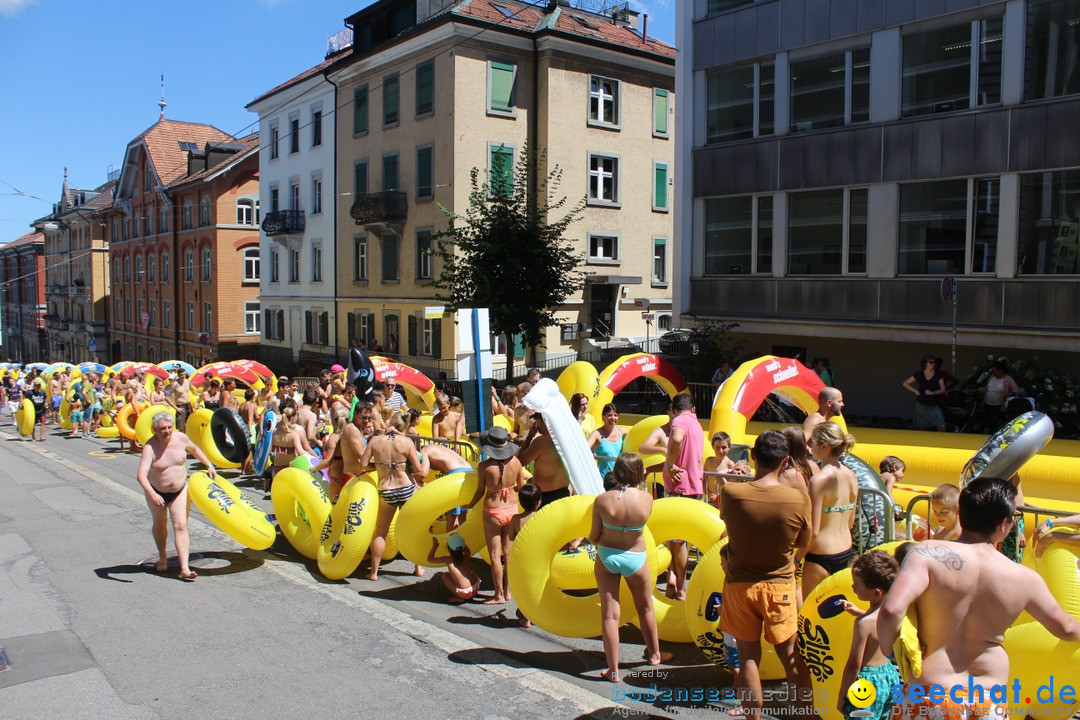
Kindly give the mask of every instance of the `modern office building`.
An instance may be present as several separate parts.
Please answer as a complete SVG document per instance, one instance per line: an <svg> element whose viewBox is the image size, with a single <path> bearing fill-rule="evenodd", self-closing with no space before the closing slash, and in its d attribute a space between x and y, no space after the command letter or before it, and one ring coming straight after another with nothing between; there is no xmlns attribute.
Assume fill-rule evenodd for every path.
<svg viewBox="0 0 1080 720"><path fill-rule="evenodd" d="M48 360L46 326L44 235L36 231L22 236L0 246L0 304L2 308L3 352L5 359L17 362L34 362Z"/></svg>
<svg viewBox="0 0 1080 720"><path fill-rule="evenodd" d="M733 319L752 350L829 357L854 412L903 414L911 399L899 386L925 352L949 358L953 335L954 304L942 297L942 278L956 278L957 374L963 376L989 354L1032 355L1063 368L1075 363L1080 342L1080 232L1080 146L1076 131L1080 108L1080 4L1072 0L761 0L696 0L680 4L678 85L684 111L676 118L678 174L686 191L676 199L678 314Z"/></svg>

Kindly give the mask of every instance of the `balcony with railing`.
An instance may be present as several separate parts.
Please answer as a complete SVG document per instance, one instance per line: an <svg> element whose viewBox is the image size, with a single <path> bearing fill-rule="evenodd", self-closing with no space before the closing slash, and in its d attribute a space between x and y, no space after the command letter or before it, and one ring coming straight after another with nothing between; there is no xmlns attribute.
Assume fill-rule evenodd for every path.
<svg viewBox="0 0 1080 720"><path fill-rule="evenodd" d="M407 192L393 190L357 195L350 210L350 215L358 225L381 223L404 223L407 217Z"/></svg>
<svg viewBox="0 0 1080 720"><path fill-rule="evenodd" d="M304 210L278 210L280 211L266 213L262 223L262 230L268 236L274 236L304 233L306 223Z"/></svg>

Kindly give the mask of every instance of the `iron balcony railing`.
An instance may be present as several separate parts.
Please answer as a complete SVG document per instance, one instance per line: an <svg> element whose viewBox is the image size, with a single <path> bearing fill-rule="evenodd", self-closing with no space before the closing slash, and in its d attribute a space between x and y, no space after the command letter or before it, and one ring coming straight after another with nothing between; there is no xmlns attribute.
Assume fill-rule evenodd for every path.
<svg viewBox="0 0 1080 720"><path fill-rule="evenodd" d="M351 217L360 225L378 223L404 223L407 217L407 193L403 191L384 191L357 195L350 210Z"/></svg>
<svg viewBox="0 0 1080 720"><path fill-rule="evenodd" d="M267 213L262 222L262 230L268 236L273 236L304 233L306 223L304 210L281 210Z"/></svg>

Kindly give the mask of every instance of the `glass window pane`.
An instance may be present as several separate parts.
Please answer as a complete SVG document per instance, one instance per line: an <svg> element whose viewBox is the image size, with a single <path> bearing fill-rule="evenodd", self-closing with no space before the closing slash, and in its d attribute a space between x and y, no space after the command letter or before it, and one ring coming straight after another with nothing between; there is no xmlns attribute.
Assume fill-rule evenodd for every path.
<svg viewBox="0 0 1080 720"><path fill-rule="evenodd" d="M773 200L772 196L758 196L757 201L757 273L762 274L772 274L773 230Z"/></svg>
<svg viewBox="0 0 1080 720"><path fill-rule="evenodd" d="M715 143L752 138L754 134L754 65L709 73L707 77L706 119L707 123L707 143Z"/></svg>
<svg viewBox="0 0 1080 720"><path fill-rule="evenodd" d="M774 64L770 62L761 62L759 74L759 105L758 136L772 135L774 131L774 97L775 93Z"/></svg>
<svg viewBox="0 0 1080 720"><path fill-rule="evenodd" d="M1000 103L1001 99L1003 17L998 17L979 21L978 88L977 105L983 105Z"/></svg>
<svg viewBox="0 0 1080 720"><path fill-rule="evenodd" d="M395 190L399 188L398 157L396 154L383 157L383 191Z"/></svg>
<svg viewBox="0 0 1080 720"><path fill-rule="evenodd" d="M1080 4L1073 0L1028 0L1027 44L1027 63L1025 71L1025 99L1031 100L1080 93L1080 63L1076 62L1080 54Z"/></svg>
<svg viewBox="0 0 1080 720"><path fill-rule="evenodd" d="M905 36L903 40L903 90L902 115L910 116L967 109L970 104L971 81L970 74L971 52L971 23L963 23L958 25L934 29Z"/></svg>
<svg viewBox="0 0 1080 720"><path fill-rule="evenodd" d="M513 182L513 153L511 149L500 146L491 148L489 183L489 188L492 194L505 196L511 194Z"/></svg>
<svg viewBox="0 0 1080 720"><path fill-rule="evenodd" d="M867 249L867 222L868 192L867 188L857 188L849 190L848 258L848 273L863 273L867 271L866 265Z"/></svg>
<svg viewBox="0 0 1080 720"><path fill-rule="evenodd" d="M354 95L354 134L362 133L368 131L368 90L366 85L355 90Z"/></svg>
<svg viewBox="0 0 1080 720"><path fill-rule="evenodd" d="M870 82L870 52L869 48L851 51L851 123L869 122Z"/></svg>
<svg viewBox="0 0 1080 720"><path fill-rule="evenodd" d="M996 269L996 261L999 209L999 199L1000 181L996 178L977 181L976 189L974 217L975 221L973 241L972 273L994 273Z"/></svg>
<svg viewBox="0 0 1080 720"><path fill-rule="evenodd" d="M433 112L434 77L434 64L430 62L419 66L416 72L416 101L417 105L416 110L417 115Z"/></svg>
<svg viewBox="0 0 1080 720"><path fill-rule="evenodd" d="M810 274L842 274L843 222L843 190L830 190L794 193L789 194L788 253L788 272L793 275Z"/></svg>
<svg viewBox="0 0 1080 720"><path fill-rule="evenodd" d="M791 63L791 131L795 132L840 126L844 125L846 70L846 54L839 54Z"/></svg>
<svg viewBox="0 0 1080 720"><path fill-rule="evenodd" d="M354 191L357 195L366 194L368 191L368 165L367 161L358 161L354 167Z"/></svg>
<svg viewBox="0 0 1080 720"><path fill-rule="evenodd" d="M398 122L399 114L399 87L398 78L396 75L384 79L383 90L383 124L386 125Z"/></svg>
<svg viewBox="0 0 1080 720"><path fill-rule="evenodd" d="M750 274L751 268L752 224L752 196L708 199L705 204L704 275Z"/></svg>
<svg viewBox="0 0 1080 720"><path fill-rule="evenodd" d="M1020 219L1017 268L1019 274L1076 274L1080 268L1076 262L1080 245L1080 169L1058 172L1035 173L1021 176Z"/></svg>
<svg viewBox="0 0 1080 720"><path fill-rule="evenodd" d="M900 215L898 272L902 274L922 274L947 275L963 273L966 236L967 202L967 180L949 180L937 182L905 184L900 186Z"/></svg>
<svg viewBox="0 0 1080 720"><path fill-rule="evenodd" d="M418 182L417 193L418 197L429 197L433 195L432 148L429 147L425 148L421 148L417 150L417 172Z"/></svg>

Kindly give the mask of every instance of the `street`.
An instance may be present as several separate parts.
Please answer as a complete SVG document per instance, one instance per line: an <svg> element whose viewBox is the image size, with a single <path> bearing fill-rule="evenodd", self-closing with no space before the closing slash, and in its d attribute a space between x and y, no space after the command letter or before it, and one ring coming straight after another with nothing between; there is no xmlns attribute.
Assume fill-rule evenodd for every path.
<svg viewBox="0 0 1080 720"><path fill-rule="evenodd" d="M191 516L192 566L200 575L193 584L178 580L170 531L170 570L161 576L152 571L156 556L145 499L135 480L137 455L119 452L116 440L69 439L51 425L44 444L19 439L5 417L0 436L0 639L12 666L0 674L0 716L7 718L205 718L272 717L498 718L727 717L719 705L612 700L648 687L729 687L731 677L707 662L693 645L671 645L676 661L655 671L640 661L643 644L636 628L623 628L621 692L598 678L604 660L599 639L576 640L518 627L513 606L449 605L433 570L415 579L411 564L400 558L388 564L377 583L356 576L342 582L328 582L281 538L268 552L249 551L216 529L193 507ZM486 589L492 585L485 564L474 559ZM248 484L249 494L270 510L270 502Z"/></svg>

